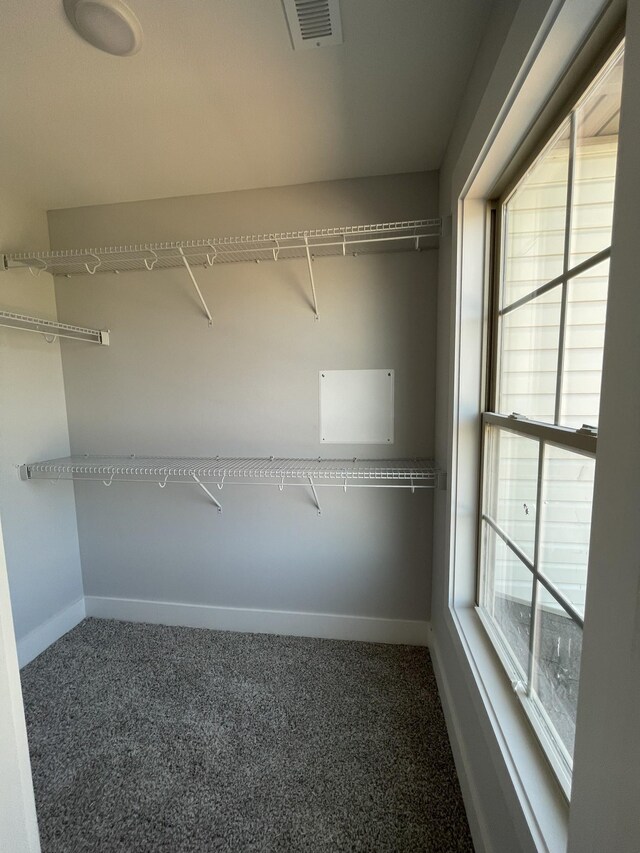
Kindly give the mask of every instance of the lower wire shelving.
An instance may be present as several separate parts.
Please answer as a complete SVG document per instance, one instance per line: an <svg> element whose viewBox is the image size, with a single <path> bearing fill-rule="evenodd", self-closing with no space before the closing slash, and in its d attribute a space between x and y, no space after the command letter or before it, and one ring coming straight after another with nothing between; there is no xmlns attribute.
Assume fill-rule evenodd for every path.
<svg viewBox="0 0 640 853"><path fill-rule="evenodd" d="M444 487L444 474L436 468L431 460L420 459L368 460L355 458L341 459L212 457L104 456L88 456L75 456L24 464L19 469L21 479L97 481L109 487L114 482L143 482L159 485L162 489L168 484L192 484L201 488L221 512L221 505L209 487L215 487L220 491L226 485L272 485L282 489L292 486L305 486L311 489L317 510L321 515L321 509L316 489L320 487L378 488L434 489Z"/></svg>

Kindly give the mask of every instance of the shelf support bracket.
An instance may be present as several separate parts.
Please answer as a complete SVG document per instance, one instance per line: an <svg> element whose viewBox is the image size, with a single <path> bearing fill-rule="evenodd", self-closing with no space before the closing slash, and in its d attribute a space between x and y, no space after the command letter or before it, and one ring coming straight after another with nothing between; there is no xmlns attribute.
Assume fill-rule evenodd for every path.
<svg viewBox="0 0 640 853"><path fill-rule="evenodd" d="M200 487L215 505L217 508L218 513L222 513L222 506L218 501L196 475L192 474L194 480Z"/></svg>
<svg viewBox="0 0 640 853"><path fill-rule="evenodd" d="M182 247L180 245L179 250L182 260L182 261L189 275L194 286L208 320L210 326L212 326L213 322L211 314L201 292Z"/></svg>
<svg viewBox="0 0 640 853"><path fill-rule="evenodd" d="M306 255L311 286L314 314L317 321L319 318L317 300L315 286L312 264L312 260L307 236L304 237Z"/></svg>
<svg viewBox="0 0 640 853"><path fill-rule="evenodd" d="M309 476L308 479L312 492L314 500L317 510L319 516L323 514L319 502L317 493L312 477Z"/></svg>

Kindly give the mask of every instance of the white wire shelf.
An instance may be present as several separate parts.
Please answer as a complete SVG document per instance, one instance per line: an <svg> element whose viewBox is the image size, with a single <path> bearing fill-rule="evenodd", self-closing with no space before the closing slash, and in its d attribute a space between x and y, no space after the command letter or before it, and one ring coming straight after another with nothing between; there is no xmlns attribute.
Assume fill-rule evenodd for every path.
<svg viewBox="0 0 640 853"><path fill-rule="evenodd" d="M0 326L22 331L33 332L42 334L48 342L52 342L57 338L62 337L109 346L109 331L92 329L58 322L7 311L0 311Z"/></svg>
<svg viewBox="0 0 640 853"><path fill-rule="evenodd" d="M40 252L6 253L2 256L3 269L22 267L30 268L35 275L42 271L67 276L108 272L142 271L183 266L185 258L191 266L211 266L215 264L254 261L274 261L307 257L307 247L312 257L398 250L419 249L428 244L427 240L440 236L441 219L427 219L397 222L256 235L216 238L179 242L151 243L124 246Z"/></svg>
<svg viewBox="0 0 640 853"><path fill-rule="evenodd" d="M209 458L196 457L98 456L72 456L52 460L30 463L24 466L28 479L108 479L112 477L127 480L155 482L167 478L167 482L191 482L194 474L203 482L218 483L224 478L225 482L257 480L291 481L306 480L309 476L320 481L333 481L339 486L346 482L370 480L409 485L413 480L416 484L433 486L439 474L431 461L419 459L379 460L339 459L213 457Z"/></svg>
<svg viewBox="0 0 640 853"><path fill-rule="evenodd" d="M156 484L163 488L169 483L196 484L206 493L221 512L221 505L206 486L217 486L219 491L226 485L260 485L269 484L283 488L289 486L310 486L317 509L321 512L315 487L329 486L346 488L360 487L434 489L443 485L443 475L430 460L416 459L383 460L282 458L242 458L77 456L24 464L20 468L20 475L23 480L43 479L50 480L100 481L109 487L114 482L144 482Z"/></svg>
<svg viewBox="0 0 640 853"><path fill-rule="evenodd" d="M35 277L44 271L63 276L139 271L185 267L188 273L210 326L214 321L194 274L194 268L200 266L207 268L216 264L306 259L310 283L314 317L319 317L312 261L323 256L414 250L430 247L441 232L441 219L416 220L247 236L215 238L180 242L153 243L99 248L0 254L0 269L27 268Z"/></svg>

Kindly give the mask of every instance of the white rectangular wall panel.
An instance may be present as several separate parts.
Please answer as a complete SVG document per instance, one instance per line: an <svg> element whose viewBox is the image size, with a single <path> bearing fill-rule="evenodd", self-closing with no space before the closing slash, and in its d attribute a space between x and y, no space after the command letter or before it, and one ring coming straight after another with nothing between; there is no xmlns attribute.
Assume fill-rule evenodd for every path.
<svg viewBox="0 0 640 853"><path fill-rule="evenodd" d="M347 444L392 444L394 440L394 371L390 369L368 370L320 370L320 439L322 443Z"/></svg>

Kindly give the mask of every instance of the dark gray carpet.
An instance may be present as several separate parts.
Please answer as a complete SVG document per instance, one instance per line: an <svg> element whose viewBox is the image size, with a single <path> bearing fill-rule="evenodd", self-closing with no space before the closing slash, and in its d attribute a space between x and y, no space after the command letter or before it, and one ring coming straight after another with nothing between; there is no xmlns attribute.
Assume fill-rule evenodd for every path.
<svg viewBox="0 0 640 853"><path fill-rule="evenodd" d="M349 851L442 853L473 850L428 651L410 647L231 633L87 619L21 671L43 853L79 853L85 851L140 853L204 853L210 851L290 851L315 853Z"/></svg>

